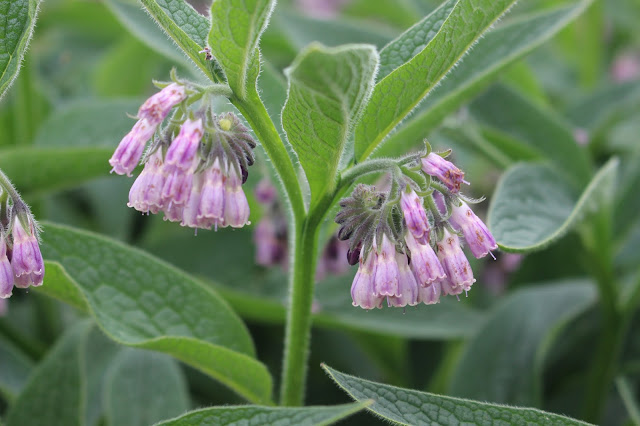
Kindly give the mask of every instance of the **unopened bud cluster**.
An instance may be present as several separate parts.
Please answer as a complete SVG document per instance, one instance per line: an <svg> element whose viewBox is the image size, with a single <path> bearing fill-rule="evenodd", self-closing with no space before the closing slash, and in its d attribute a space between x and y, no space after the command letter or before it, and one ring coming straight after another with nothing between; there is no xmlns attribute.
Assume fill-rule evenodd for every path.
<svg viewBox="0 0 640 426"><path fill-rule="evenodd" d="M459 193L461 184L466 183L463 172L440 154L430 152L419 160L418 169L406 175L397 173L393 175L391 190L378 192L373 186L357 185L350 197L343 199L340 204L341 210L336 217L336 222L340 224L339 238L352 241L347 257L350 264L359 263L359 268L352 284L351 293L354 305L365 309L380 308L385 297L389 306L399 307L438 303L442 295L458 295L469 290L475 281L470 265L462 249L460 238L464 238L471 252L476 258L480 258L497 249L496 242L484 223L476 216L464 200L470 201ZM417 172L422 179L414 180Z"/></svg>
<svg viewBox="0 0 640 426"><path fill-rule="evenodd" d="M248 167L254 163L253 149L256 145L245 127L233 113L214 114L207 105L196 111L188 111L187 107L191 102L190 96L201 96L196 92L192 94L185 84L175 82L168 85L147 100L139 109L136 123L129 134L124 137L110 161L114 173L130 175L143 157L144 169L131 187L128 206L144 213L164 212L165 220L180 222L182 226L207 229L230 226L238 229L249 223L249 206L242 187L248 176ZM174 107L177 111L165 127L160 127Z"/></svg>
<svg viewBox="0 0 640 426"><path fill-rule="evenodd" d="M38 234L39 230L34 218L26 204L21 200L13 189L13 196L9 195L0 208L0 215L2 219L0 227L0 298L7 298L11 296L14 287L23 288L42 285L44 276L44 265L42 256L40 251ZM7 197L7 192L0 190L0 194Z"/></svg>

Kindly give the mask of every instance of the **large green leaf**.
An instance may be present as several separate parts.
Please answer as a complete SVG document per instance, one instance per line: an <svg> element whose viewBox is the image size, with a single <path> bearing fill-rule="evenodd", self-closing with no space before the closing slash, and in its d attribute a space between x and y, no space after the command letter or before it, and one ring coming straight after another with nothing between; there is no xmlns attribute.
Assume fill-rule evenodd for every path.
<svg viewBox="0 0 640 426"><path fill-rule="evenodd" d="M33 361L30 359L9 341L0 336L0 365L4 366L0 370L0 394L6 399L10 399L17 395L24 386L33 368Z"/></svg>
<svg viewBox="0 0 640 426"><path fill-rule="evenodd" d="M572 188L570 183L552 167L539 164L517 164L501 177L490 205L488 215L488 225L502 250L512 252L527 252L542 249L563 236L573 228L577 221L590 211L598 208L602 202L610 200L614 191L618 160L612 159L602 167L579 196Z"/></svg>
<svg viewBox="0 0 640 426"><path fill-rule="evenodd" d="M254 348L246 328L224 301L215 293L179 270L147 254L104 237L53 224L46 224L42 248L45 260L58 262L64 270L63 274L58 266L52 278L47 274L43 288L46 293L63 299L70 296L70 303L77 306L84 305L109 337L121 344L165 352L207 373L252 402L270 403L271 379L265 367L254 358Z"/></svg>
<svg viewBox="0 0 640 426"><path fill-rule="evenodd" d="M498 304L480 330L466 346L452 380L451 393L457 396L516 405L539 406L541 402L543 364L548 350L561 327L584 311L596 301L597 296L594 284L587 281L564 282L552 283L520 290L509 295ZM496 348L504 348L496 352Z"/></svg>
<svg viewBox="0 0 640 426"><path fill-rule="evenodd" d="M461 63L452 70L443 81L428 94L415 116L410 118L397 132L389 136L384 146L376 155L394 154L404 151L420 142L450 113L479 92L504 69L552 37L576 18L592 1L579 1L573 6L564 7L518 18L487 33L468 54Z"/></svg>
<svg viewBox="0 0 640 426"><path fill-rule="evenodd" d="M83 424L83 410L86 385L83 368L84 355L86 340L92 324L88 321L84 321L77 324L65 333L34 371L28 382L12 406L6 420L8 426L50 425L71 426Z"/></svg>
<svg viewBox="0 0 640 426"><path fill-rule="evenodd" d="M571 128L559 118L557 113L551 110L547 110L533 103L522 95L504 86L496 86L485 93L471 104L470 109L474 117L484 124L492 127L525 144L544 158L547 158L556 164L558 168L576 187L580 187L588 182L592 174L591 167L586 151L577 144Z"/></svg>
<svg viewBox="0 0 640 426"><path fill-rule="evenodd" d="M323 367L333 380L356 401L361 401L372 399L376 402L367 408L384 419L396 423L406 425L431 424L444 425L486 425L490 424L507 425L547 424L560 425L586 425L586 423L563 416L531 408L521 408L438 395L377 383L339 372L323 364Z"/></svg>
<svg viewBox="0 0 640 426"><path fill-rule="evenodd" d="M447 18L452 11L458 0L447 0L423 19L404 32L403 34L386 45L380 52L380 69L376 79L379 81L420 53L434 37L440 29Z"/></svg>
<svg viewBox="0 0 640 426"><path fill-rule="evenodd" d="M373 46L365 45L347 45L335 48L328 48L314 43L302 53L287 71L289 82L289 95L282 113L282 122L289 141L295 150L307 176L311 190L312 202L322 196L324 192L335 188L337 168L344 152L352 130L372 90L378 62L377 52Z"/></svg>
<svg viewBox="0 0 640 426"><path fill-rule="evenodd" d="M478 39L514 4L515 0L459 0L438 32L430 41L423 50L403 65L397 68L380 81L375 87L370 101L365 109L362 119L356 128L355 149L355 159L361 161L369 156L389 134L422 100L447 74Z"/></svg>
<svg viewBox="0 0 640 426"><path fill-rule="evenodd" d="M255 86L255 80L249 81L250 66L259 66L256 52L260 38L267 25L275 4L275 0L246 0L241 2L233 0L216 0L212 3L210 12L211 20L211 29L208 35L208 43L214 56L224 71L229 85L236 95L243 100L247 94L247 85L251 84ZM253 76L257 78L257 73L252 71Z"/></svg>
<svg viewBox="0 0 640 426"><path fill-rule="evenodd" d="M120 352L111 365L105 385L105 411L107 424L117 426L147 426L163 419L181 414L187 410L190 404L185 379L181 370L174 360L166 355L152 352L132 349L127 349Z"/></svg>
<svg viewBox="0 0 640 426"><path fill-rule="evenodd" d="M11 179L20 192L29 196L40 195L47 192L75 186L83 182L108 174L109 168L108 160L113 153L113 149L88 147L84 148L21 148L0 150L0 167Z"/></svg>
<svg viewBox="0 0 640 426"><path fill-rule="evenodd" d="M332 424L364 408L369 402L329 406L283 407L239 406L212 407L193 411L176 418L155 424L158 426L170 426L231 425L260 426L258 425L276 424L280 426L316 426Z"/></svg>
<svg viewBox="0 0 640 426"><path fill-rule="evenodd" d="M39 0L0 0L1 41L0 46L0 100L2 98L17 75L35 24L37 11L39 4Z"/></svg>
<svg viewBox="0 0 640 426"><path fill-rule="evenodd" d="M204 54L198 53L207 45L207 36L209 31L210 23L208 19L197 12L193 7L183 0L140 0L149 13L166 33L205 74L211 77L214 75L213 70L213 63L205 60Z"/></svg>

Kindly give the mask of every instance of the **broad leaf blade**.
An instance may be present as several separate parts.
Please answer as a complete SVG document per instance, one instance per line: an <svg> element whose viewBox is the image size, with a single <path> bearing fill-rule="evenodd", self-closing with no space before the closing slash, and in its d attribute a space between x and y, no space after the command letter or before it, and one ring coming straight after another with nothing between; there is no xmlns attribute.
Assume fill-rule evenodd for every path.
<svg viewBox="0 0 640 426"><path fill-rule="evenodd" d="M306 174L311 190L312 202L334 187L337 169L346 147L352 129L369 97L374 84L374 78L379 58L374 47L367 45L347 45L335 48L327 48L314 43L302 53L287 71L289 82L289 94L282 113L282 122L289 141L295 150Z"/></svg>
<svg viewBox="0 0 640 426"><path fill-rule="evenodd" d="M474 101L470 106L470 110L474 117L483 123L499 130L532 148L543 157L547 158L558 166L558 170L563 172L567 178L573 182L575 186L580 187L588 182L591 176L591 167L586 151L579 146L575 140L571 128L558 117L557 113L543 108L531 102L522 95L504 86L496 86Z"/></svg>
<svg viewBox="0 0 640 426"><path fill-rule="evenodd" d="M420 53L434 37L440 29L447 18L452 11L458 0L447 0L422 20L411 27L398 37L386 45L380 52L380 69L376 79L379 81Z"/></svg>
<svg viewBox="0 0 640 426"><path fill-rule="evenodd" d="M0 370L0 395L6 400L10 400L18 394L24 386L33 368L33 361L30 359L9 341L0 336L0 363L3 367Z"/></svg>
<svg viewBox="0 0 640 426"><path fill-rule="evenodd" d="M461 63L452 70L443 81L428 94L415 116L410 118L399 130L388 138L384 146L376 155L395 155L417 144L441 123L444 118L479 92L504 69L555 35L581 14L592 1L586 0L573 5L518 18L487 33L468 54Z"/></svg>
<svg viewBox="0 0 640 426"><path fill-rule="evenodd" d="M356 401L361 401L372 399L376 402L367 408L386 420L405 425L431 424L446 425L473 424L483 425L488 424L542 424L565 425L586 425L586 423L566 417L531 408L520 408L437 395L373 382L342 373L323 364L324 369L336 383Z"/></svg>
<svg viewBox="0 0 640 426"><path fill-rule="evenodd" d="M199 53L206 45L207 41L207 36L210 24L208 19L197 12L193 7L183 0L140 0L150 14L167 34L204 73L215 80L212 63L207 63L203 54Z"/></svg>
<svg viewBox="0 0 640 426"><path fill-rule="evenodd" d="M219 426L240 424L249 426L258 425L276 424L282 426L313 426L328 425L351 415L363 409L369 402L329 406L285 407L239 406L214 407L197 410L185 414L179 417L156 424L156 426L197 426L209 424L214 424Z"/></svg>
<svg viewBox="0 0 640 426"><path fill-rule="evenodd" d="M537 164L517 164L503 175L492 199L488 214L488 224L501 249L510 252L528 252L542 249L563 236L573 228L577 221L590 211L596 209L612 195L619 161L614 158L602 167L579 197L563 176L549 166Z"/></svg>
<svg viewBox="0 0 640 426"><path fill-rule="evenodd" d="M92 324L88 321L83 321L72 328L64 334L35 370L21 393L12 406L6 420L8 426L26 426L35 425L67 426L82 425L84 420L84 394L86 386L83 367L86 340Z"/></svg>
<svg viewBox="0 0 640 426"><path fill-rule="evenodd" d="M251 66L260 66L254 58L260 38L266 28L271 14L275 6L275 0L247 0L243 1L229 0L216 0L212 3L210 12L211 20L211 27L208 37L208 45L217 61L225 72L229 85L236 95L242 99L246 98L248 84L255 85L255 78L251 82L249 75Z"/></svg>
<svg viewBox="0 0 640 426"><path fill-rule="evenodd" d="M0 22L2 22L2 38L0 44L0 100L2 98L19 72L20 65L32 34L36 19L37 10L39 5L39 0L11 0L0 2Z"/></svg>
<svg viewBox="0 0 640 426"><path fill-rule="evenodd" d="M420 53L385 77L376 85L370 101L356 130L355 149L355 157L358 162L366 159L394 129L448 73L482 34L514 4L515 0L460 0L456 4L451 13L438 32Z"/></svg>
<svg viewBox="0 0 640 426"><path fill-rule="evenodd" d="M589 308L597 299L594 283L588 282L562 282L533 287L517 291L509 295L496 306L488 320L466 346L452 380L451 389L453 395L469 398L516 405L539 405L541 394L541 378L545 354L553 337L563 325ZM495 348L511 348L496 352Z"/></svg>
<svg viewBox="0 0 640 426"><path fill-rule="evenodd" d="M244 325L228 306L216 294L182 272L144 253L109 239L58 225L46 224L42 250L46 260L59 262L64 268L65 274L56 274L53 281L47 276L44 287L47 293L61 298L72 294L73 305L80 305L84 299L89 311L110 338L122 344L165 352L192 365L217 379L249 400L262 403L270 403L271 379L265 367L253 357L254 351L250 337ZM69 284L74 285L82 296L74 295Z"/></svg>
<svg viewBox="0 0 640 426"><path fill-rule="evenodd" d="M105 411L107 424L117 426L146 426L166 418L178 415L186 411L190 405L186 383L182 372L174 360L166 355L147 351L127 349L120 352L114 360L106 379L105 392Z"/></svg>

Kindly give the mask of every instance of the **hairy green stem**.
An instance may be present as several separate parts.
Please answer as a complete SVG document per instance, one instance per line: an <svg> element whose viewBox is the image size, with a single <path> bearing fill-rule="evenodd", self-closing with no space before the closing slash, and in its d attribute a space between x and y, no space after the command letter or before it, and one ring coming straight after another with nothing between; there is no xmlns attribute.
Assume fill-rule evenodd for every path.
<svg viewBox="0 0 640 426"><path fill-rule="evenodd" d="M15 189L9 178L0 170L0 186L12 199L14 203L18 202L21 199L18 193Z"/></svg>
<svg viewBox="0 0 640 426"><path fill-rule="evenodd" d="M298 406L303 404L304 399L311 330L311 312L314 290L314 282L318 228L317 224L305 220L300 226L296 226L295 233L294 254L291 271L289 301L286 325L282 377L280 393L280 404L286 406Z"/></svg>

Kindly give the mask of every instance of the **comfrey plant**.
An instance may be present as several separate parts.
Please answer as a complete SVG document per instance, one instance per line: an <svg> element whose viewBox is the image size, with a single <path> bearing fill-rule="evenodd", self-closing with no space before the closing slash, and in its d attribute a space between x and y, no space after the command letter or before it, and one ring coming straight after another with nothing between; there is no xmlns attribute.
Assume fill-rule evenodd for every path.
<svg viewBox="0 0 640 426"><path fill-rule="evenodd" d="M14 286L18 288L27 288L31 286L42 286L44 277L44 264L39 245L39 227L27 204L22 199L5 174L0 171L0 298L5 299L12 295Z"/></svg>

